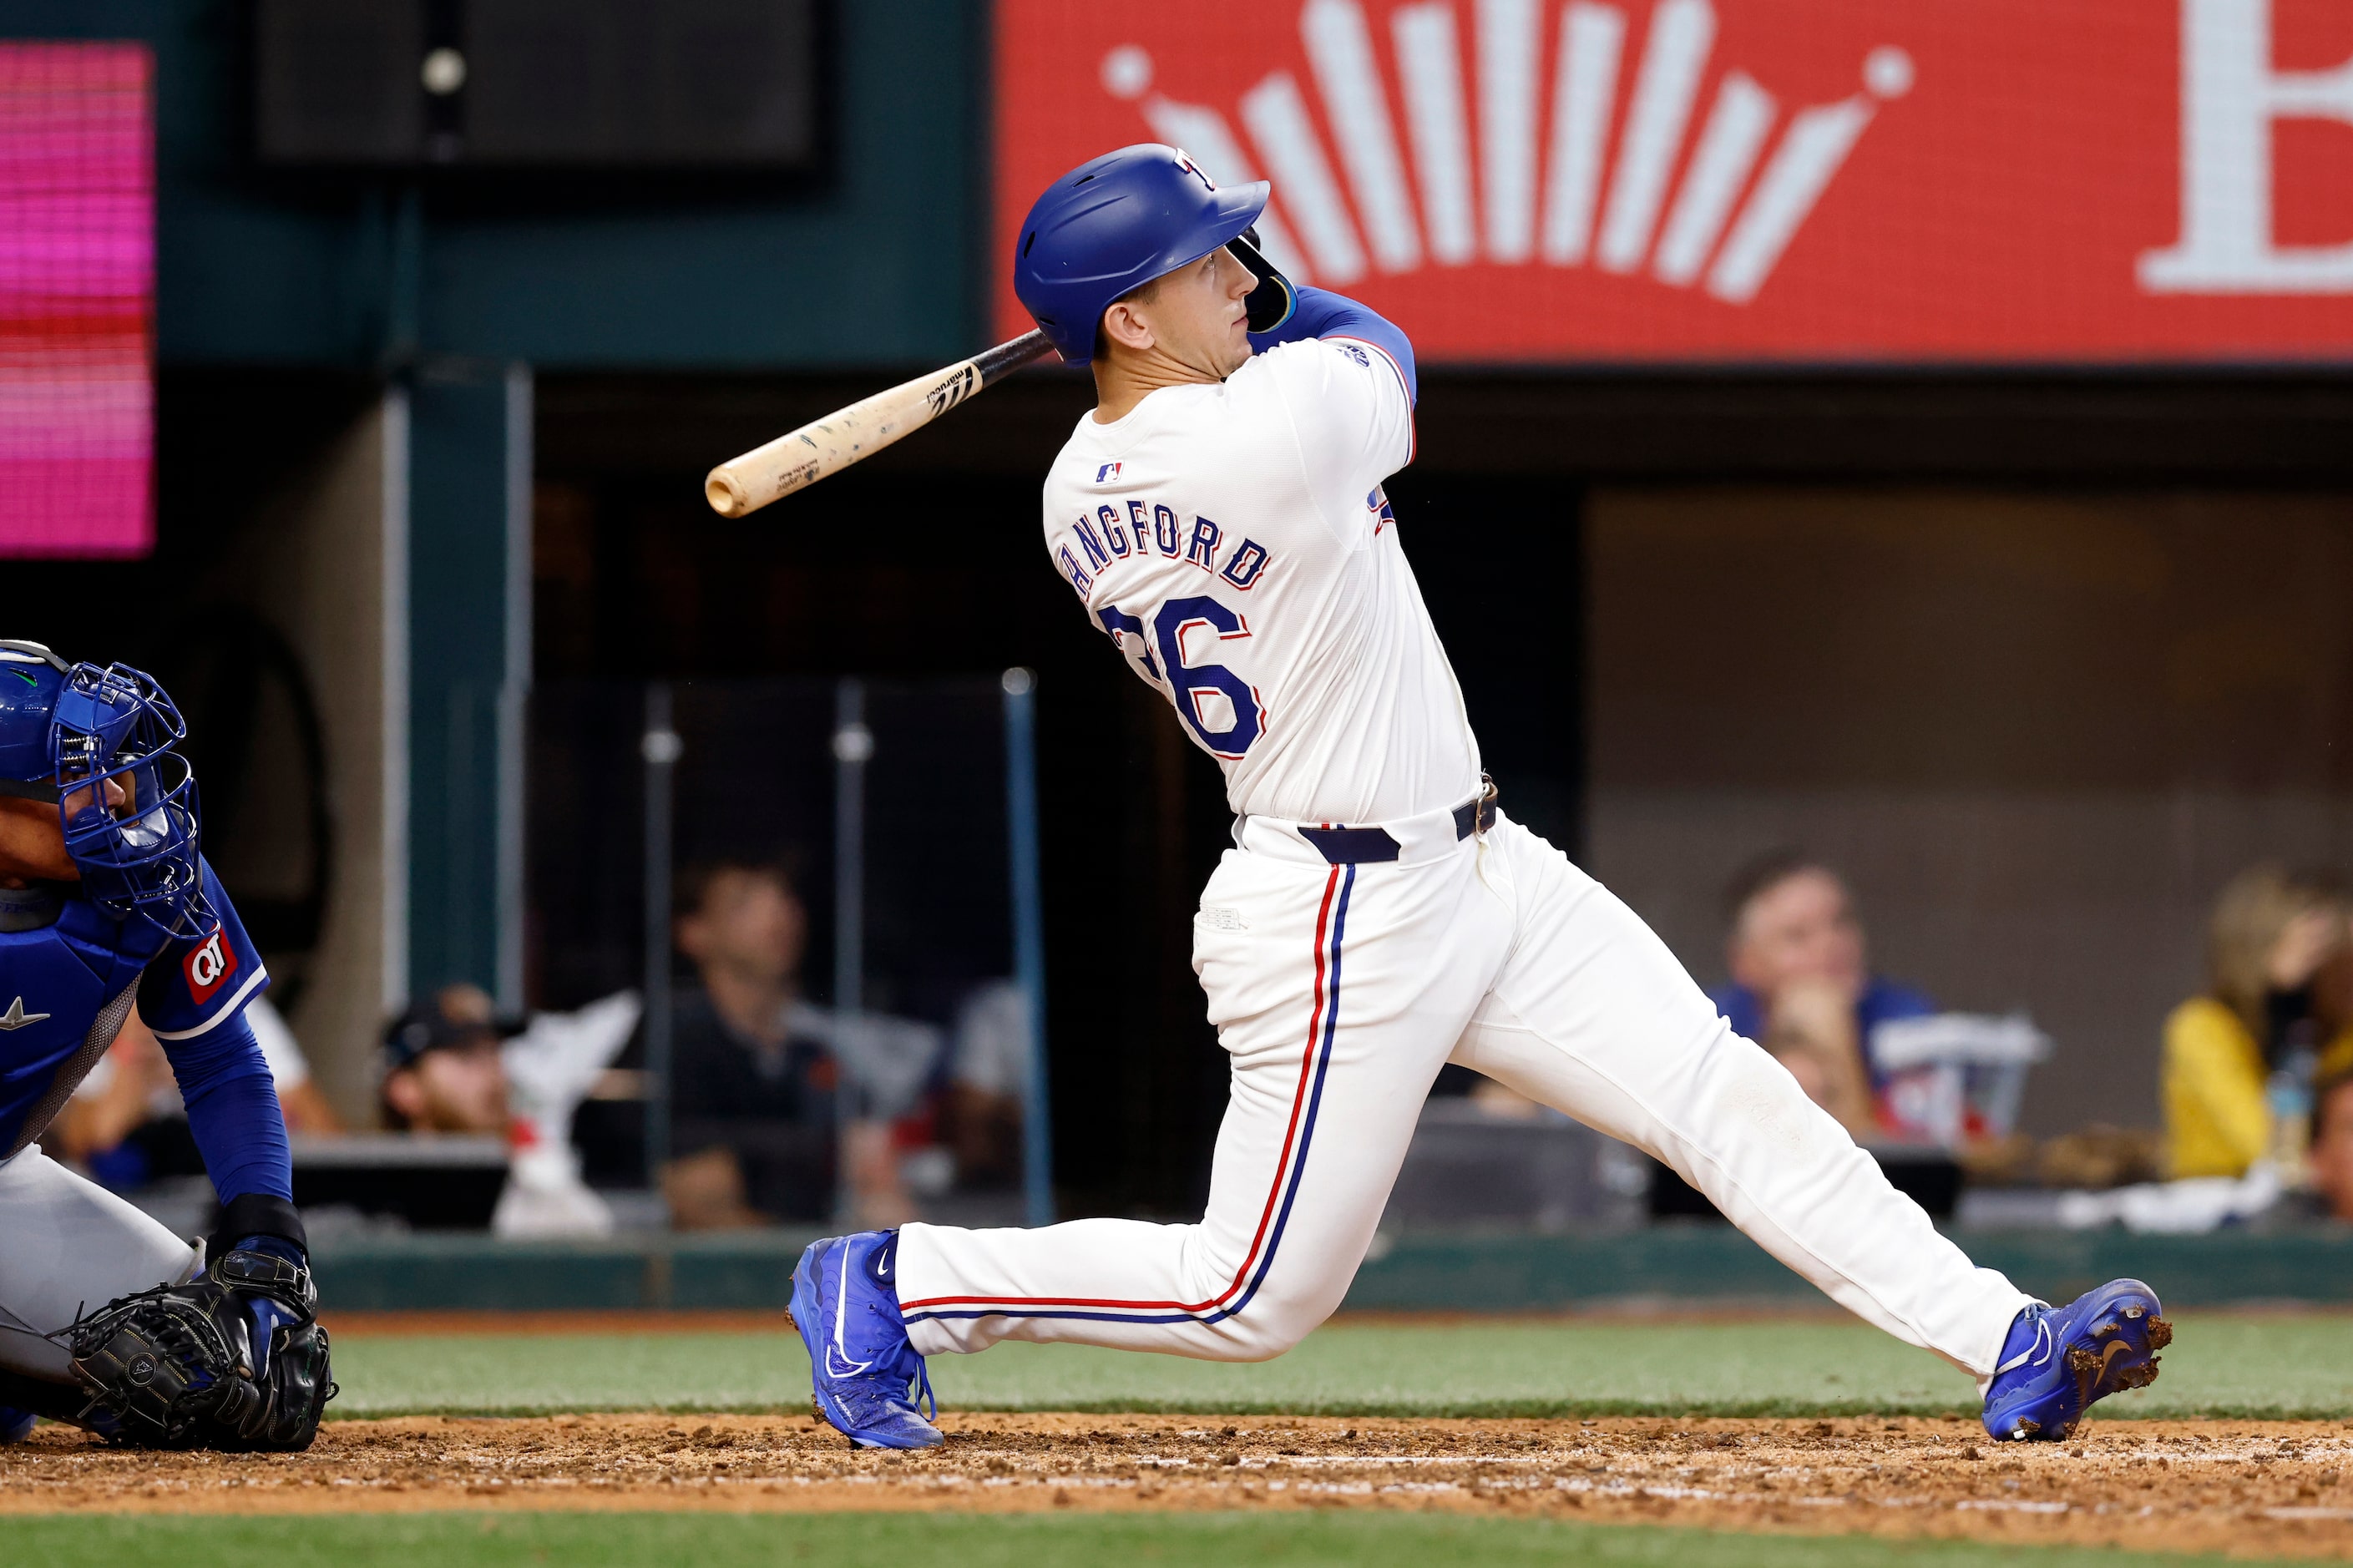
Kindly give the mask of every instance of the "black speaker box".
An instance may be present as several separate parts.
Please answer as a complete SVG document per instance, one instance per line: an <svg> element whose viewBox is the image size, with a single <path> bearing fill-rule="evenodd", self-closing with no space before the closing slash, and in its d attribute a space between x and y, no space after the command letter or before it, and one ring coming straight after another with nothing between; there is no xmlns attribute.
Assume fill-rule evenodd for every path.
<svg viewBox="0 0 2353 1568"><path fill-rule="evenodd" d="M252 28L255 153L264 166L323 168L447 166L491 169L814 171L820 150L819 0L254 0Z"/></svg>

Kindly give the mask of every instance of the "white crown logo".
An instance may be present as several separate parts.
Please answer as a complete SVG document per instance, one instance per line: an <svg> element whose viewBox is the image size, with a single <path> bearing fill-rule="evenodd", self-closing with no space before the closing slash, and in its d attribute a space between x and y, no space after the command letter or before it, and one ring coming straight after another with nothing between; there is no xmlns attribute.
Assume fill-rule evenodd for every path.
<svg viewBox="0 0 2353 1568"><path fill-rule="evenodd" d="M1253 182L1261 160L1281 194L1260 225L1269 257L1297 279L1347 284L1371 269L1391 274L1484 262L1638 272L1736 304L1753 300L1878 109L1913 85L1912 58L1894 45L1873 49L1862 65L1862 93L1792 113L1773 143L1779 106L1766 87L1737 68L1722 71L1679 185L1668 192L1704 85L1717 26L1711 0L1658 0L1621 116L1612 120L1628 19L1621 6L1584 0L1563 5L1549 100L1543 91L1542 0L1474 0L1477 178L1452 0L1400 5L1388 19L1412 167L1410 188L1365 9L1358 0L1305 0L1300 31L1347 187L1345 195L1294 76L1278 68L1240 96L1239 116L1260 159L1253 160L1219 110L1152 93L1153 60L1134 44L1109 50L1100 68L1104 89L1138 105L1157 139L1184 147L1219 181Z"/></svg>

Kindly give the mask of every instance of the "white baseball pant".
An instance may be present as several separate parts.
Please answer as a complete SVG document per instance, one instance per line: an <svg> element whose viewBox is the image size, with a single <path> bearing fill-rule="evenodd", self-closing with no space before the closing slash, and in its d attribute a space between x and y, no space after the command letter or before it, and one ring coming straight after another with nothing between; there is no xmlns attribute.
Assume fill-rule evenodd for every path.
<svg viewBox="0 0 2353 1568"><path fill-rule="evenodd" d="M125 1295L192 1279L202 1265L203 1247L182 1240L151 1216L45 1155L36 1143L0 1163L0 1306L34 1331L48 1334L70 1325L78 1317Z"/></svg>
<svg viewBox="0 0 2353 1568"><path fill-rule="evenodd" d="M1293 825L1246 817L1205 889L1195 924L1195 965L1233 1074L1204 1220L1189 1226L1093 1218L1031 1230L904 1226L898 1254L902 1310L919 1352L975 1352L1005 1338L1095 1344L1237 1362L1269 1359L1296 1343L1337 1307L1369 1246L1436 1072L1450 1058L1656 1156L1682 1174L1761 1246L1864 1320L1986 1380L2025 1297L1997 1272L1978 1268L1761 1047L1735 1034L1660 940L1621 902L1544 840L1502 816L1486 834L1459 839L1453 812L1382 825L1397 858L1334 864Z"/></svg>

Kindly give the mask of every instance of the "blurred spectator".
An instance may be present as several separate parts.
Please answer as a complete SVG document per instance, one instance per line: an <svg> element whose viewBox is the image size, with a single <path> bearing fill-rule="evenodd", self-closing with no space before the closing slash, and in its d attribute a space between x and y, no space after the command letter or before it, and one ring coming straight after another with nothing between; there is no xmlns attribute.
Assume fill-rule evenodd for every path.
<svg viewBox="0 0 2353 1568"><path fill-rule="evenodd" d="M1884 1075L1875 1070L1868 1056L1872 1030L1882 1022L1934 1015L1936 1007L1923 993L1869 973L1864 936L1844 882L1828 867L1782 850L1752 862L1736 876L1726 890L1727 964L1732 983L1711 993L1711 998L1736 1032L1760 1044L1795 1075L1807 1093L1858 1137L1898 1130L1883 1103Z"/></svg>
<svg viewBox="0 0 2353 1568"><path fill-rule="evenodd" d="M2271 1159L2291 1183L2298 1174L2313 1079L2353 1067L2353 1036L2347 1035L2346 970L2352 965L2346 904L2327 880L2263 863L2241 873L2221 889L2209 924L2207 992L2177 1006L2164 1027L2161 1085L2170 1173L2177 1178L2243 1175L2258 1160Z"/></svg>
<svg viewBox="0 0 2353 1568"><path fill-rule="evenodd" d="M43 1139L50 1152L89 1171L94 1180L117 1192L135 1190L164 1176L202 1173L200 1157L190 1169L185 1155L195 1152L171 1069L160 1046L134 1008L103 1057L79 1084Z"/></svg>
<svg viewBox="0 0 2353 1568"><path fill-rule="evenodd" d="M2353 1221L2353 1067L2347 1067L2319 1079L2313 1095L2313 1121L2309 1163L2312 1197L2323 1216L2340 1221Z"/></svg>
<svg viewBox="0 0 2353 1568"><path fill-rule="evenodd" d="M134 1009L105 1055L79 1086L44 1140L54 1155L78 1164L111 1191L131 1192L167 1177L203 1174L204 1168L187 1125L175 1079L158 1042ZM324 1099L291 1032L264 996L248 1001L246 1015L255 1030L290 1133L330 1136L343 1130L340 1119Z"/></svg>
<svg viewBox="0 0 2353 1568"><path fill-rule="evenodd" d="M792 1221L828 1221L837 1213L837 1180L848 1179L857 1226L883 1228L914 1216L899 1173L889 1118L906 1107L881 1102L918 1093L938 1052L936 1031L872 1015L844 1023L802 1000L798 977L807 937L807 916L785 872L774 865L721 861L686 868L677 881L676 945L697 968L701 986L681 989L672 1012L671 1161L662 1176L674 1225L690 1230ZM857 1084L845 1083L844 1056L858 1058Z"/></svg>
<svg viewBox="0 0 2353 1568"><path fill-rule="evenodd" d="M1027 1000L1018 984L1003 981L978 988L959 1010L955 1048L941 1117L946 1141L954 1154L957 1183L969 1189L1006 1188L1017 1184L1022 1174L1022 1118L1032 1046Z"/></svg>
<svg viewBox="0 0 2353 1568"><path fill-rule="evenodd" d="M506 1136L509 1121L506 1079L500 1055L503 1038L489 995L472 985L453 985L409 1006L386 1030L380 1100L387 1128L415 1133L468 1133Z"/></svg>
<svg viewBox="0 0 2353 1568"><path fill-rule="evenodd" d="M494 1232L510 1237L603 1234L614 1228L611 1210L584 1184L569 1137L569 1121L581 1099L623 1047L638 1018L639 1002L631 992L603 999L574 1014L536 1014L518 1024L500 1021L491 998L477 987L460 984L411 1005L386 1030L381 1097L386 1124L395 1131L421 1134L471 1134L501 1137L509 1146L509 1174L491 1221Z"/></svg>
<svg viewBox="0 0 2353 1568"><path fill-rule="evenodd" d="M2163 1176L2164 1152L2161 1135L2141 1129L2129 1129L2095 1121L2069 1133L2051 1137L2035 1149L2029 1141L2034 1180L2044 1188L2081 1190L2111 1189L2157 1181Z"/></svg>

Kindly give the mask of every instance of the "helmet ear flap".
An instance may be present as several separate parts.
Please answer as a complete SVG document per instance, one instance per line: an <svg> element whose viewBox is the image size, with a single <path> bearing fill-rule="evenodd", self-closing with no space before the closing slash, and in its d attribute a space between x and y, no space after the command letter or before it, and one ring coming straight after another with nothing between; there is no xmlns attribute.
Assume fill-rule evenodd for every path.
<svg viewBox="0 0 2353 1568"><path fill-rule="evenodd" d="M1264 258L1254 225L1229 242L1229 247L1260 282L1244 301L1249 330L1258 335L1274 331L1291 317L1296 306L1295 289L1289 280Z"/></svg>

